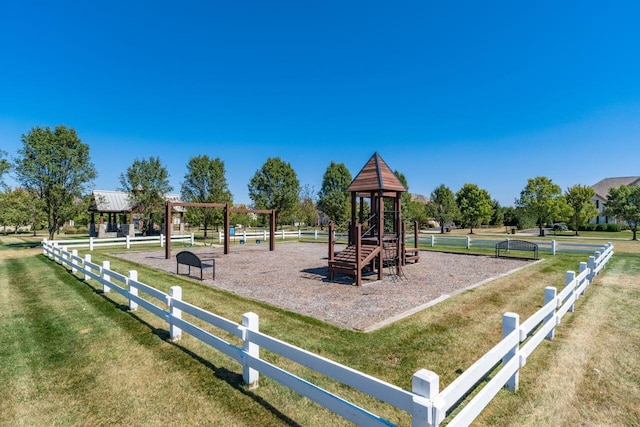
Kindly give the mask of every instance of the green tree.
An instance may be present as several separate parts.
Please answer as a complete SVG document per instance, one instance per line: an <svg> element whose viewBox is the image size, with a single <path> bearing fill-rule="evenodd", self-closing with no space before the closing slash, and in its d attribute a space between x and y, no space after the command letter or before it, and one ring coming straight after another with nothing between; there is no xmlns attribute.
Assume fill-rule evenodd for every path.
<svg viewBox="0 0 640 427"><path fill-rule="evenodd" d="M120 182L122 186L122 191L126 191L129 195L134 211L139 213L144 221L143 235L152 232L154 222L162 218L164 211L166 194L173 190L168 181L169 175L167 170L158 157L151 157L148 159L135 159L131 166L128 167L125 173L120 173Z"/></svg>
<svg viewBox="0 0 640 427"><path fill-rule="evenodd" d="M429 219L429 215L426 203L416 200L409 199L405 210L403 210L403 216L412 224L415 220L420 224L426 224Z"/></svg>
<svg viewBox="0 0 640 427"><path fill-rule="evenodd" d="M637 240L637 228L640 221L640 186L622 186L618 188L611 188L607 197L607 202L605 208L605 214L627 223L633 233L633 240Z"/></svg>
<svg viewBox="0 0 640 427"><path fill-rule="evenodd" d="M571 223L575 231L575 235L579 236L579 227L586 223L590 219L598 215L598 210L595 206L593 199L595 192L590 186L575 185L568 188L565 194L565 199L568 205L571 209Z"/></svg>
<svg viewBox="0 0 640 427"><path fill-rule="evenodd" d="M409 192L409 186L405 175L397 170L393 172L397 179L402 183L406 190L401 196L401 208L402 212L408 212L408 206L411 200L411 195ZM390 199L387 200L392 203Z"/></svg>
<svg viewBox="0 0 640 427"><path fill-rule="evenodd" d="M5 158L7 154L4 150L0 150L0 187L6 187L6 184L3 179L4 174L8 172L10 170L11 166L10 162Z"/></svg>
<svg viewBox="0 0 640 427"><path fill-rule="evenodd" d="M493 212L493 203L488 191L479 187L475 184L469 183L465 183L456 194L456 203L460 212L460 217L465 224L470 227L470 233L473 234L473 228L478 227L483 223L488 223L491 219Z"/></svg>
<svg viewBox="0 0 640 427"><path fill-rule="evenodd" d="M318 194L318 208L332 221L339 224L347 220L350 215L350 199L347 189L352 180L352 176L344 163L336 163L332 161L324 173L321 189Z"/></svg>
<svg viewBox="0 0 640 427"><path fill-rule="evenodd" d="M257 225L257 221L254 215L247 213L230 213L230 222L233 224L239 224L245 227L253 226ZM250 208L243 204L235 206L236 209L244 209L248 210Z"/></svg>
<svg viewBox="0 0 640 427"><path fill-rule="evenodd" d="M455 220L459 215L459 210L457 206L454 193L449 188L443 184L442 184L432 192L430 196L431 200L429 204L427 205L429 214L440 224L442 235L445 231L445 227L447 223Z"/></svg>
<svg viewBox="0 0 640 427"><path fill-rule="evenodd" d="M279 224L287 222L293 218L295 211L299 205L299 201L300 185L296 174L294 170L288 162L284 162L279 157L267 159L261 169L257 170L248 185L249 195L257 209L274 209L276 212L276 219Z"/></svg>
<svg viewBox="0 0 640 427"><path fill-rule="evenodd" d="M97 175L94 165L90 162L89 146L81 142L74 129L59 124L53 131L48 127L34 127L26 134L22 135L23 148L19 150L15 165L15 172L17 180L24 189L35 194L47 218L47 226L49 238L53 239L54 234L64 223L75 215L77 209L74 202L88 192L88 186Z"/></svg>
<svg viewBox="0 0 640 427"><path fill-rule="evenodd" d="M525 188L521 191L520 198L516 200L516 206L524 209L528 216L532 218L538 226L540 236L544 235L543 228L545 224L552 221L563 217L567 215L566 209L566 205L561 188L550 179L543 176L529 179Z"/></svg>
<svg viewBox="0 0 640 427"><path fill-rule="evenodd" d="M498 200L493 200L492 204L493 206L493 211L491 219L491 225L498 226L505 225L505 209L500 204Z"/></svg>
<svg viewBox="0 0 640 427"><path fill-rule="evenodd" d="M308 185L303 186L302 190L300 193L300 206L298 210L299 219L298 223L303 223L307 225L316 225L318 217L316 205L314 201L314 191L313 187L307 184Z"/></svg>
<svg viewBox="0 0 640 427"><path fill-rule="evenodd" d="M210 158L207 154L190 158L181 189L181 196L183 201L188 202L211 203L232 203L232 195L229 189L225 174L225 169L224 162L218 158ZM218 226L223 222L223 213L220 209L204 208L188 208L190 222L200 223L204 225L204 236L207 237L208 224L212 224Z"/></svg>
<svg viewBox="0 0 640 427"><path fill-rule="evenodd" d="M21 188L17 188L14 190L8 189L2 196L0 203L0 214L1 218L0 222L5 228L5 235L7 225L14 227L14 232L17 233L20 227L31 226L35 236L36 225L44 220L44 216L37 199L36 195Z"/></svg>

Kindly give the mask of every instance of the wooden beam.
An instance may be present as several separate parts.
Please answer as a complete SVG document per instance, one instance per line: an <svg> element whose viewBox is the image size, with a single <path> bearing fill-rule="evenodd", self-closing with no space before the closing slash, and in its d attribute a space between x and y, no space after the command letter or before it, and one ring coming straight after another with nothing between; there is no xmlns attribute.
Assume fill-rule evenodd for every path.
<svg viewBox="0 0 640 427"><path fill-rule="evenodd" d="M165 234L166 238L165 247L165 259L171 259L171 228L170 219L172 208L173 203L167 200L165 208Z"/></svg>

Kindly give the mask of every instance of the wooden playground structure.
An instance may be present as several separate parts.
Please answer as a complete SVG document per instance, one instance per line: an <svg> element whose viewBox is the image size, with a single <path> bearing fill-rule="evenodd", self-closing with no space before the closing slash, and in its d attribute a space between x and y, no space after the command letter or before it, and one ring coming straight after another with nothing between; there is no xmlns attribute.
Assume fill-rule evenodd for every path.
<svg viewBox="0 0 640 427"><path fill-rule="evenodd" d="M376 151L351 183L347 189L351 194L351 219L349 224L348 245L343 251L335 254L335 226L332 222L329 227L329 266L328 270L329 280L333 280L336 274L340 274L354 277L354 281L357 286L362 285L363 270L368 269L373 273L377 273L378 280L382 280L384 267L388 268L400 277L403 273L401 268L409 262L419 262L418 235L418 225L414 226L414 246L406 248L406 224L402 222L401 209L401 195L407 190ZM370 215L365 218L365 208L367 204L366 199L370 208Z"/></svg>
<svg viewBox="0 0 640 427"><path fill-rule="evenodd" d="M222 208L224 213L224 235L225 237L223 246L225 255L229 253L231 232L230 231L230 213L237 213L268 214L270 218L269 222L270 226L269 235L269 251L275 251L275 210L260 210L240 209L230 208L229 203L209 203L187 202L177 202L167 201L165 207L165 234L166 238L165 253L165 259L171 259L171 237L172 225L171 220L174 207L192 207L215 208Z"/></svg>

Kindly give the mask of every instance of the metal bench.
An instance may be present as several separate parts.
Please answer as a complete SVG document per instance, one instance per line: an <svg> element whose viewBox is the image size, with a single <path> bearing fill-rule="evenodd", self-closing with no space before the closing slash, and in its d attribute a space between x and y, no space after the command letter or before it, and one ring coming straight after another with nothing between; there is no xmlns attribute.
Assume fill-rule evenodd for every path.
<svg viewBox="0 0 640 427"><path fill-rule="evenodd" d="M190 275L190 270L191 266L200 268L201 278L199 279L203 280L203 270L204 266L205 266L197 255L189 251L183 251L176 254L177 268L177 274L179 274L179 265L181 264L189 266L188 275ZM215 259L212 259L213 275L213 280L215 280Z"/></svg>
<svg viewBox="0 0 640 427"><path fill-rule="evenodd" d="M502 257L517 257L511 252L516 251L516 253L525 252L532 252L532 257L525 257L537 260L538 259L538 245L534 243L528 241L520 240L511 240L507 239L507 240L500 242L496 244L495 251L496 257L500 257L502 252Z"/></svg>

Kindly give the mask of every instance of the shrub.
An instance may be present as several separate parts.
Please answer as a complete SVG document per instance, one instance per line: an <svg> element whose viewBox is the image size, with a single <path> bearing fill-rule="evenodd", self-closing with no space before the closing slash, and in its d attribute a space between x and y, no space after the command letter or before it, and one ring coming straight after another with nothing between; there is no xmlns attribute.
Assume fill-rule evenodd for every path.
<svg viewBox="0 0 640 427"><path fill-rule="evenodd" d="M596 224L590 223L586 223L588 224L584 224L579 227L579 231L594 231L596 227Z"/></svg>
<svg viewBox="0 0 640 427"><path fill-rule="evenodd" d="M606 231L607 225L608 224L596 224L595 231Z"/></svg>
<svg viewBox="0 0 640 427"><path fill-rule="evenodd" d="M87 234L89 229L85 226L77 226L79 227L71 226L65 226L60 230L62 233L70 235L75 234Z"/></svg>
<svg viewBox="0 0 640 427"><path fill-rule="evenodd" d="M613 224L606 224L606 231L611 232L619 232L621 228L620 229L620 225L611 223Z"/></svg>

